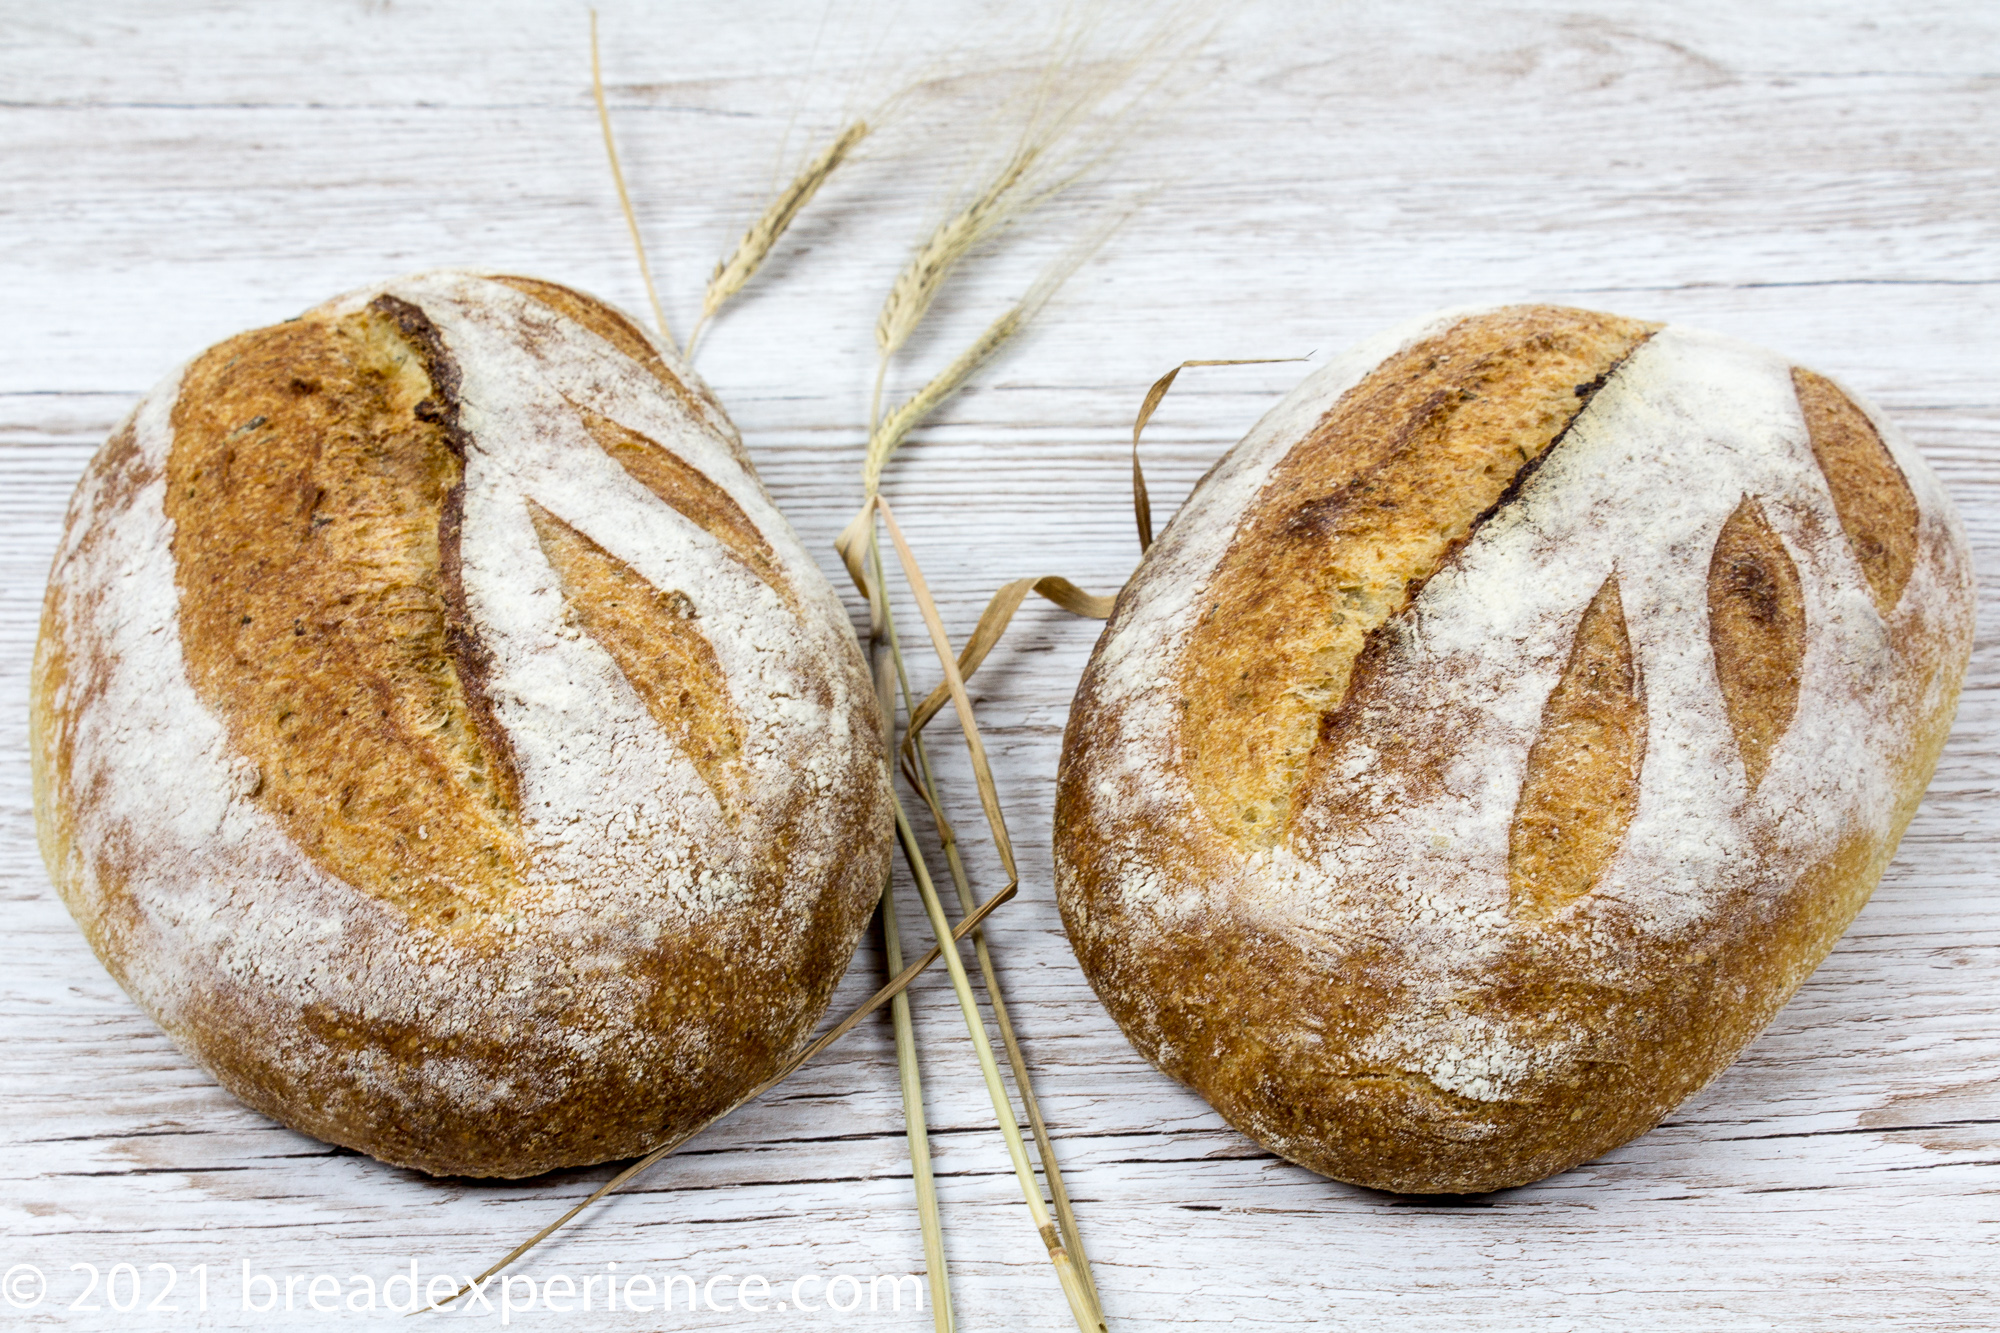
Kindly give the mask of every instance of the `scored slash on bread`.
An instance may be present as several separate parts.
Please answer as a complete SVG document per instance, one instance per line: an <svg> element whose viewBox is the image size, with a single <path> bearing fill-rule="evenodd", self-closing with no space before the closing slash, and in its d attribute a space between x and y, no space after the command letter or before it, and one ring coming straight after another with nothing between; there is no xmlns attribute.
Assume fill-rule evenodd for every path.
<svg viewBox="0 0 2000 1333"><path fill-rule="evenodd" d="M256 799L315 862L350 882L368 885L408 909L450 921L464 899L505 902L524 865L516 760L485 691L491 664L466 616L460 559L466 441L456 423L456 374L427 318L407 303L382 297L340 318L300 320L232 338L194 360L174 401L163 503L173 542L182 648L196 693L224 722L234 751L262 776ZM355 783L353 771L397 773L391 782Z"/></svg>
<svg viewBox="0 0 2000 1333"><path fill-rule="evenodd" d="M712 646L696 624L698 613L684 593L661 591L582 532L530 500L530 512L543 553L558 576L570 615L607 651L654 718L692 760L726 816L735 823L745 730Z"/></svg>
<svg viewBox="0 0 2000 1333"><path fill-rule="evenodd" d="M1550 694L1528 756L1508 840L1509 907L1520 917L1547 916L1591 890L1618 849L1636 810L1646 744L1646 718L1642 679L1633 654L1615 573L1597 591L1579 623L1562 675Z"/></svg>

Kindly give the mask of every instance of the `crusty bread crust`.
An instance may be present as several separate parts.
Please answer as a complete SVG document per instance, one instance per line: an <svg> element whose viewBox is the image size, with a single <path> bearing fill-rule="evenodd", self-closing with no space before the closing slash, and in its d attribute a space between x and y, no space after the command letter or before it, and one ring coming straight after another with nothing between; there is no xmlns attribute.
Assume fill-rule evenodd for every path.
<svg viewBox="0 0 2000 1333"><path fill-rule="evenodd" d="M1893 426L1822 378L1728 339L1554 307L1514 307L1431 319L1357 349L1309 379L1206 477L1124 590L1081 684L1067 728L1056 808L1057 895L1077 955L1107 1007L1141 1051L1273 1151L1337 1179L1409 1193L1489 1191L1564 1170L1642 1132L1731 1061L1823 958L1875 886L1922 794L1949 729L1972 638L1970 564L1962 528L1936 480Z"/></svg>
<svg viewBox="0 0 2000 1333"><path fill-rule="evenodd" d="M517 1177L637 1154L713 1119L806 1040L850 959L888 864L889 790L874 696L845 611L748 467L732 427L692 374L608 305L545 281L433 272L358 293L212 348L146 398L93 461L76 493L47 594L31 700L37 825L52 879L105 965L171 1036L246 1102L312 1135L434 1173Z"/></svg>

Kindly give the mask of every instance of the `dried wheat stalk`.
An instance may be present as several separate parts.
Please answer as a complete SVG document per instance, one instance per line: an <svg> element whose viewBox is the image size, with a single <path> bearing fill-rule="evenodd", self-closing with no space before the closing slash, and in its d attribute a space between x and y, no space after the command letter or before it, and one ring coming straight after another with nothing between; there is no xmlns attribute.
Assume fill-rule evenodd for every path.
<svg viewBox="0 0 2000 1333"><path fill-rule="evenodd" d="M936 1333L953 1333L955 1318L942 1237L942 1220L932 1172L925 1115L909 998L906 992L892 999L891 1016L908 1141ZM865 589L870 613L872 646L893 635L893 620L877 550L872 568L873 589ZM901 967L900 933L891 874L885 877L878 913L883 931L886 961L892 973ZM873 674L885 738L894 738L895 684L887 660L876 651Z"/></svg>
<svg viewBox="0 0 2000 1333"><path fill-rule="evenodd" d="M878 316L875 333L879 356L885 361L903 347L931 307L949 274L971 250L1044 196L1020 191L1019 186L1041 153L1041 145L1028 144L1000 169L973 201L946 219L928 236L898 274Z"/></svg>
<svg viewBox="0 0 2000 1333"><path fill-rule="evenodd" d="M1142 554L1150 548L1154 538L1150 501L1139 456L1140 436L1182 370L1193 367L1203 367L1282 363L1309 359L1305 357L1287 358L1185 360L1156 380L1147 392L1135 420L1132 433L1132 486L1134 511Z"/></svg>
<svg viewBox="0 0 2000 1333"><path fill-rule="evenodd" d="M611 127L602 79L597 30L597 15L594 8L590 14L592 88L608 161L659 335L669 347L676 347L655 287L636 216L621 168Z"/></svg>
<svg viewBox="0 0 2000 1333"><path fill-rule="evenodd" d="M1074 270L1107 239L1116 221L1064 256L1018 301L913 396L884 417L880 404L888 363L913 335L957 264L1002 226L1073 184L1079 174L1036 177L1061 131L1089 101L1074 103L1051 122L1041 118L1051 103L1046 78L1028 127L1009 158L968 204L954 212L920 244L891 287L876 325L878 364L871 404L869 445L864 465L865 504L836 544L872 608L871 650L879 663L885 649L903 686L907 716L914 720L907 670L883 589L876 512L888 523L908 583L936 643L944 642L942 626L918 567L879 494L884 469L902 441L1028 323ZM991 956L983 937L975 947L1018 1091L1024 1102L1056 1213L1052 1220L1021 1138L1018 1116L1001 1078L962 960L948 959L954 985L1022 1191L1080 1331L1102 1333L1105 1319L1068 1197ZM987 821L1010 883L1019 881L998 795L960 679L956 698ZM971 890L926 755L910 776L936 820L962 903ZM1061 602L1098 609L1099 603L1061 579L1028 580L973 652L976 666L1030 587ZM947 921L929 871L899 803L899 835L934 931L942 935ZM947 650L947 688L955 675Z"/></svg>
<svg viewBox="0 0 2000 1333"><path fill-rule="evenodd" d="M947 961L1023 1193L1082 1333L1103 1333L1105 1324L1093 1280L1088 1276L1073 1216L1068 1216L1068 1202L1044 1128L1037 1142L1046 1174L1061 1205L1057 1220L1052 1221L1026 1155L1011 1101L1004 1089L956 947L948 952ZM920 568L886 501L875 501L896 550L907 582L940 657L959 716L989 828L1010 884L1018 884L1018 871L983 742L936 607ZM899 803L899 828L935 932L941 940L950 928ZM1023 1060L1014 1070L1023 1100L1034 1108L1034 1095ZM989 986L989 999L1001 1004L996 986ZM1030 1122L1040 1123L1039 1109L1033 1108ZM934 787L926 796L936 808Z"/></svg>
<svg viewBox="0 0 2000 1333"><path fill-rule="evenodd" d="M1017 892L1018 872L999 797L964 686L1030 590L1081 614L1107 615L1110 605L1053 576L1010 584L993 600L961 659L954 655L920 568L878 489L884 467L901 442L1027 324L1074 269L1109 236L1110 227L1064 257L964 352L885 419L879 403L888 364L921 323L953 268L1000 228L1071 186L1107 149L1064 157L1050 151L1138 62L1072 96L1057 97L1061 60L1049 66L1018 144L985 186L927 237L892 285L877 325L878 364L864 477L866 501L837 544L870 605L878 696L889 722L898 685L909 725L904 746L907 772L934 816L965 916L952 927L900 798L895 803L897 834L939 944L729 1110L768 1091L885 1002L891 1006L937 1328L951 1329L950 1300L905 986L934 959L944 956L1024 1196L1079 1327L1085 1333L1105 1333L1102 1308L988 946L978 925L991 910ZM977 907L919 733L947 698L953 703L971 756L984 812L1009 883ZM782 190L712 276L688 349L709 321L755 274L799 212L870 130L866 121L853 121ZM875 518L880 513L945 672L945 685L917 708L889 609ZM957 943L970 935L1054 1201L1053 1220L1035 1177ZM592 83L613 175L658 327L671 344L617 156L604 97L594 12L592 16ZM475 1280L486 1281L590 1206L675 1150L678 1139L642 1157ZM884 948L894 971L902 955L891 884L884 883Z"/></svg>
<svg viewBox="0 0 2000 1333"><path fill-rule="evenodd" d="M1050 265L1018 301L994 321L944 369L930 379L915 395L873 422L863 472L864 488L870 496L878 492L883 469L908 435L963 387L970 377L1026 327L1076 270L1100 248L1128 215L1122 213L1093 232ZM879 360L875 394L878 413L883 369L887 363L886 357Z"/></svg>
<svg viewBox="0 0 2000 1333"><path fill-rule="evenodd" d="M1056 1159L1052 1141L1034 1095L1025 1056L1014 1028L984 931L975 929L972 936L976 956L1017 1089L1024 1089L1023 1098L1064 1243L1073 1257L1101 1322L1102 1306L1072 1208ZM954 831L938 803L937 786L920 733L912 730L905 740L905 775L930 809L963 911L972 910L973 894ZM912 697L906 676L902 681L906 711L915 716L909 707Z"/></svg>
<svg viewBox="0 0 2000 1333"><path fill-rule="evenodd" d="M860 142L872 132L868 121L857 119L850 123L785 186L748 230L728 257L718 263L707 288L701 312L689 337L688 352L690 359L705 325L756 273L796 217Z"/></svg>

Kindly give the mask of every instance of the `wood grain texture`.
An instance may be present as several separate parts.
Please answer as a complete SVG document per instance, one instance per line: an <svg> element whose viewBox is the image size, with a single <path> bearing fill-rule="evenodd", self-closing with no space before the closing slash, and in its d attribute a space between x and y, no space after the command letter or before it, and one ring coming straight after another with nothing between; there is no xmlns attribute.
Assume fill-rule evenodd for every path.
<svg viewBox="0 0 2000 1333"><path fill-rule="evenodd" d="M1483 1200L1418 1204L1330 1183L1258 1151L1127 1047L1076 970L1050 898L1047 828L1061 724L1096 630L1034 602L973 683L1020 852L1025 892L989 925L1114 1327L1713 1329L1980 1328L2000 1320L2000 908L1994 895L2000 773L2000 386L2000 10L1938 1L1900 7L1599 3L1587 7L1264 4L1232 16L1182 82L1191 90L1116 161L1111 187L1160 190L1022 339L896 461L888 488L955 635L1003 580L1053 570L1109 592L1134 564L1124 435L1147 383L1182 358L1325 354L1397 320L1446 304L1537 299L1706 326L1775 347L1873 398L1905 425L1959 502L1974 543L1984 613L1956 733L1894 866L1839 948L1746 1056L1649 1135L1573 1173ZM309 1272L473 1271L605 1175L599 1170L489 1187L425 1180L284 1132L220 1093L107 979L49 889L34 847L25 754L27 674L44 578L68 494L90 453L149 385L200 348L389 274L450 262L552 278L643 309L591 111L583 10L525 4L0 7L0 281L11 300L0 342L0 989L0 1225L5 1257L49 1272L51 1299L0 1321L30 1327L133 1327L136 1316L69 1314L73 1262ZM876 305L996 96L1026 86L1043 10L957 0L902 14L790 4L603 7L610 100L649 245L682 328L709 269L769 196L793 108L808 89L789 152L905 78L930 79L824 192L703 344L701 371L732 412L771 491L833 576L832 537L856 504ZM912 1272L922 1263L886 1019L694 1143L528 1271ZM929 975L914 990L947 1240L962 1328L1060 1329L1068 1317L1026 1219L949 989ZM1188 373L1147 432L1148 471L1160 515L1305 369L1294 364ZM1068 213L1019 231L967 272L898 371L903 394L959 349L1086 220ZM954 756L942 765L960 830L980 822L970 776ZM928 1315L865 1312L814 1325L928 1328ZM235 1308L232 1276L203 1327L271 1327ZM881 958L864 949L835 1008L876 984ZM784 1315L685 1315L715 1329L783 1325ZM983 891L1001 882L983 852L971 866ZM589 1327L658 1327L626 1314Z"/></svg>

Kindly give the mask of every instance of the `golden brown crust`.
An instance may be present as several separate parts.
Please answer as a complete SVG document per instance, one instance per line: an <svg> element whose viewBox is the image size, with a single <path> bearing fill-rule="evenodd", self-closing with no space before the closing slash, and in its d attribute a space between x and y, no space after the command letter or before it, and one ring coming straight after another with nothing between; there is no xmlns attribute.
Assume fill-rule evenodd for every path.
<svg viewBox="0 0 2000 1333"><path fill-rule="evenodd" d="M53 881L105 966L171 1036L242 1100L307 1133L435 1174L519 1176L641 1153L718 1115L807 1039L849 960L888 864L889 806L874 695L845 613L706 403L660 393L657 369L515 287L460 273L405 278L223 344L150 395L86 469L49 579L31 708L38 834ZM637 487L584 412L677 460L682 504Z"/></svg>
<svg viewBox="0 0 2000 1333"><path fill-rule="evenodd" d="M467 905L502 905L523 867L512 756L484 698L475 636L464 628L463 591L455 577L464 450L449 426L455 392L428 367L443 355L412 341L404 326L426 327L419 314L374 306L336 320L305 319L237 336L191 364L174 408L165 515L172 522L183 648L198 696L225 721L241 766L242 793L274 816L303 850L329 873L443 924Z"/></svg>
<svg viewBox="0 0 2000 1333"><path fill-rule="evenodd" d="M644 368L694 416L705 418L709 426L721 433L736 462L754 475L755 467L730 420L706 385L685 367L669 366L664 356L635 321L610 304L578 290L543 280L513 275L492 275L489 280L513 288L576 326L589 330L623 355Z"/></svg>
<svg viewBox="0 0 2000 1333"><path fill-rule="evenodd" d="M1137 1048L1268 1148L1327 1175L1383 1189L1453 1193L1513 1186L1578 1164L1644 1131L1728 1063L1830 949L1887 865L1947 736L1971 635L1970 559L1948 500L1913 453L1864 412L1917 502L1911 572L1886 621L1823 475L1787 362L1753 348L1675 327L1642 338L1487 512L1468 512L1463 472L1435 478L1420 457L1382 463L1393 489L1370 473L1433 398L1426 347L1474 344L1530 322L1616 328L1606 317L1536 309L1455 317L1333 363L1278 408L1202 482L1123 591L1072 706L1056 798L1056 887L1067 930L1093 986ZM1354 481L1437 520L1433 534L1392 541L1393 520L1291 541L1301 456L1346 459ZM1380 560L1388 603L1398 576L1424 579L1341 660L1322 659L1348 570ZM1290 814L1277 838L1242 838L1213 810L1252 789ZM1367 402L1413 403L1419 411L1368 412ZM1331 470L1313 484L1333 494L1344 479Z"/></svg>
<svg viewBox="0 0 2000 1333"><path fill-rule="evenodd" d="M651 439L585 407L578 406L579 417L599 446L641 485L717 539L736 558L785 597L791 596L769 544L734 499L697 469Z"/></svg>
<svg viewBox="0 0 2000 1333"><path fill-rule="evenodd" d="M668 367L659 352L632 321L616 309L577 290L548 281L513 275L495 275L491 280L520 291L594 333L646 369L669 391L694 410L701 410L702 404L683 378Z"/></svg>
<svg viewBox="0 0 2000 1333"><path fill-rule="evenodd" d="M683 592L660 590L596 542L537 503L528 502L540 547L560 580L568 613L607 651L660 726L691 758L724 811L733 819L746 731L712 645L698 627L699 614Z"/></svg>
<svg viewBox="0 0 2000 1333"><path fill-rule="evenodd" d="M1900 598L1915 564L1918 528L1918 507L1909 485L1867 416L1831 381L1803 368L1793 367L1792 377L1815 457L1825 477L1839 520L1870 584L1879 613L1886 619Z"/></svg>
<svg viewBox="0 0 2000 1333"><path fill-rule="evenodd" d="M368 311L393 319L405 342L419 358L434 392L411 410L419 420L437 423L442 441L462 467L459 478L445 490L437 521L438 577L444 600L444 647L456 672L480 749L493 760L490 772L499 799L507 809L518 805L518 776L509 736L499 722L486 684L492 669L491 655L470 615L464 587L463 540L465 489L462 469L470 442L460 420L460 370L436 325L417 305L386 292L369 301Z"/></svg>
<svg viewBox="0 0 2000 1333"><path fill-rule="evenodd" d="M1509 837L1509 881L1514 911L1543 918L1591 890L1620 846L1637 806L1646 739L1646 716L1640 680L1614 575L1601 586L1582 618L1560 680L1545 704L1539 729L1528 756Z"/></svg>
<svg viewBox="0 0 2000 1333"><path fill-rule="evenodd" d="M1798 570L1757 500L1746 495L1720 530L1708 566L1709 635L1719 687L1741 755L1749 786L1754 793L1768 768L1771 753L1790 726L1796 710L1808 632Z"/></svg>
<svg viewBox="0 0 2000 1333"><path fill-rule="evenodd" d="M1240 532L1208 595L1210 605L1188 654L1186 746L1193 784L1216 827L1247 843L1271 846L1289 829L1293 789L1319 736L1321 718L1336 711L1370 635L1405 608L1439 566L1565 428L1605 378L1655 326L1551 307L1521 307L1493 319L1461 322L1392 356L1347 394L1273 472L1251 520Z"/></svg>

